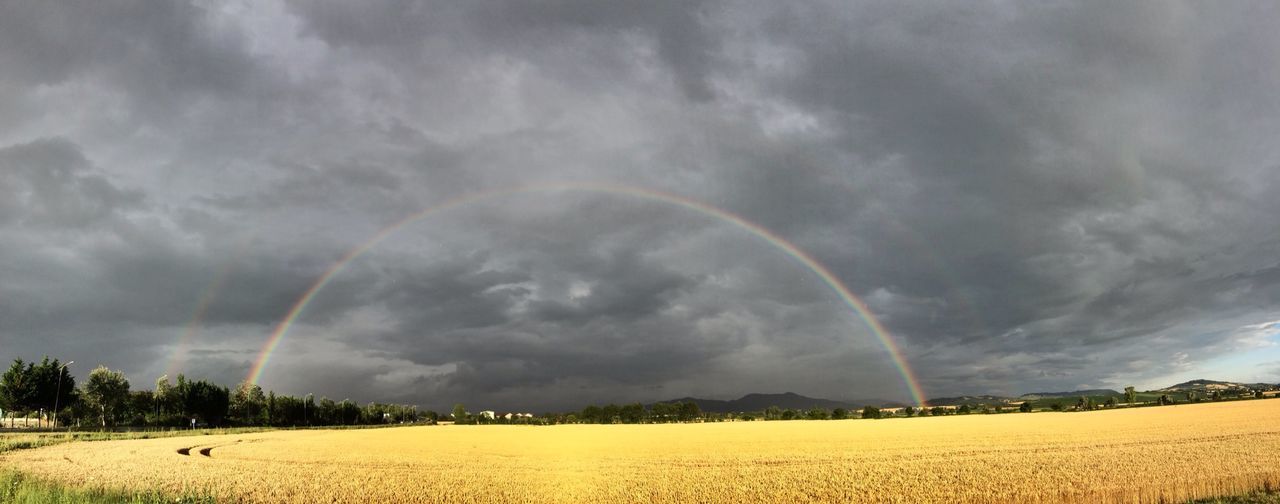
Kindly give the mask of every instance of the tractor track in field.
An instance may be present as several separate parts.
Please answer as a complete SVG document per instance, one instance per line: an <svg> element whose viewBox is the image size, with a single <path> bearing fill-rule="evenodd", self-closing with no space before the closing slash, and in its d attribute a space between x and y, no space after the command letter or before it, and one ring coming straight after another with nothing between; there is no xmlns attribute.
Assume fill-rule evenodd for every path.
<svg viewBox="0 0 1280 504"><path fill-rule="evenodd" d="M176 452L181 455L186 456L191 456L191 451L196 450L201 455L208 458L212 458L211 451L216 448L237 444L244 441L239 439L233 442L218 444L202 447L198 445L187 447L178 448Z"/></svg>

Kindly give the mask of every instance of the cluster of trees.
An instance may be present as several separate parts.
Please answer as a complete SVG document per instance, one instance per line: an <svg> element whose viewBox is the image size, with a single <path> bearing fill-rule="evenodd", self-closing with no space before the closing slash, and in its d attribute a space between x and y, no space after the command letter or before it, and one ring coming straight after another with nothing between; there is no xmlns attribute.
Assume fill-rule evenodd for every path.
<svg viewBox="0 0 1280 504"><path fill-rule="evenodd" d="M566 416L566 422L605 424L671 423L676 422L691 422L703 419L704 415L697 403L691 402L657 403L648 408L639 403L635 403L623 405L610 404L603 406L590 405L582 409L579 413Z"/></svg>
<svg viewBox="0 0 1280 504"><path fill-rule="evenodd" d="M58 419L62 426L74 421L77 425L181 427L200 426L281 426L348 425L415 422L423 418L434 420L435 414L421 415L414 406L373 403L361 406L346 400L338 402L323 397L317 402L311 393L301 398L265 392L256 384L242 383L233 390L205 380L190 380L180 374L173 383L166 375L158 379L153 390L131 390L130 382L123 373L100 366L92 370L83 384L79 386L63 364L47 357L37 364L16 359L0 379L0 407L9 418L12 427L16 416L37 416L39 425L45 425L44 419Z"/></svg>

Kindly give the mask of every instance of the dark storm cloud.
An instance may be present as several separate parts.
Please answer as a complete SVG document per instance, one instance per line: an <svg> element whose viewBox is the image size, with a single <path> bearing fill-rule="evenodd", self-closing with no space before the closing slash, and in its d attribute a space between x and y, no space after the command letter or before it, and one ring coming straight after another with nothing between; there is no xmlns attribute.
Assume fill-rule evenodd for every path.
<svg viewBox="0 0 1280 504"><path fill-rule="evenodd" d="M0 6L0 272L0 358L90 351L147 382L185 348L184 371L230 382L243 376L276 323L337 261L394 222L462 195L541 182L592 181L641 186L703 201L764 226L820 260L871 307L897 340L931 395L1145 384L1192 370L1216 357L1274 344L1264 332L1241 329L1280 317L1279 151L1273 145L1280 123L1277 11L1271 4L1005 4L603 2L479 3L388 1L224 4L35 3ZM338 271L302 313L270 363L265 384L285 392L414 402L439 408L461 400L532 408L575 407L582 402L791 390L832 397L905 397L882 347L816 275L758 237L712 217L640 197L555 191L482 199L411 222Z"/></svg>

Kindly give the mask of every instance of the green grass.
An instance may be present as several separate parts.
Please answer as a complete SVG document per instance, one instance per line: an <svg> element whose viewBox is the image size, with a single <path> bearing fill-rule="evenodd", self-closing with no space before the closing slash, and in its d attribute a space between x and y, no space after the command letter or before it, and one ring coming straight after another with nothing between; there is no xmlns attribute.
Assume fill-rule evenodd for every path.
<svg viewBox="0 0 1280 504"><path fill-rule="evenodd" d="M1189 504L1280 504L1280 493L1270 492L1257 492L1238 496L1224 497L1191 501Z"/></svg>
<svg viewBox="0 0 1280 504"><path fill-rule="evenodd" d="M69 504L96 504L119 503L142 504L181 504L214 503L214 498L206 496L177 496L167 495L157 492L131 492L76 488L28 476L16 471L6 469L0 471L0 502L22 504L46 504L50 503Z"/></svg>

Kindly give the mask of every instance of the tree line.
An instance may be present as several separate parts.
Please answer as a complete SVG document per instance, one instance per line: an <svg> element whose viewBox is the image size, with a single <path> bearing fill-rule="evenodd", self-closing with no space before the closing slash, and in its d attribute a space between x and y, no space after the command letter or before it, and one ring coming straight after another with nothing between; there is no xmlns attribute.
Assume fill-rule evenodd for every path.
<svg viewBox="0 0 1280 504"><path fill-rule="evenodd" d="M46 357L39 362L27 362L16 358L0 379L0 405L12 428L17 417L36 416L38 426L50 425L55 418L61 426L73 425L107 427L283 426L321 426L399 423L423 420L434 421L437 415L432 412L419 412L416 406L374 403L361 406L348 400L336 401L323 397L317 402L311 393L301 397L265 392L256 384L242 382L233 389L205 380L190 380L180 373L173 382L166 376L159 377L152 390L132 390L130 382L123 373L100 366L92 370L83 384L78 385L60 360Z"/></svg>

